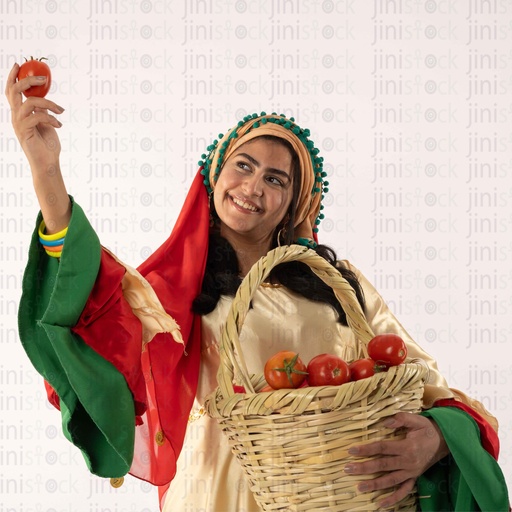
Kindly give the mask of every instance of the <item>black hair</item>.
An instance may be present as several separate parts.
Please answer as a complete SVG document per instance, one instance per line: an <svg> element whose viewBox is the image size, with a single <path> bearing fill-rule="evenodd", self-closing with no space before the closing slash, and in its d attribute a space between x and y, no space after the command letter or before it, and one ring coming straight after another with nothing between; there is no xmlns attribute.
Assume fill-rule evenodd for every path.
<svg viewBox="0 0 512 512"><path fill-rule="evenodd" d="M212 232L209 237L209 246L205 274L203 280L201 293L194 299L192 309L194 313L205 315L214 310L219 300L221 295L234 296L241 282L239 275L240 270L236 254L230 243L217 232ZM301 262L294 261L278 265L272 269L269 278L271 282L281 284L290 290L308 299L318 302L322 302L331 305L338 314L338 321L347 326L346 316L332 289L313 273L309 266ZM364 294L356 275L351 271L342 266L338 266L335 252L326 245L318 245L314 250L338 270L354 289L359 303L364 311L365 305Z"/></svg>

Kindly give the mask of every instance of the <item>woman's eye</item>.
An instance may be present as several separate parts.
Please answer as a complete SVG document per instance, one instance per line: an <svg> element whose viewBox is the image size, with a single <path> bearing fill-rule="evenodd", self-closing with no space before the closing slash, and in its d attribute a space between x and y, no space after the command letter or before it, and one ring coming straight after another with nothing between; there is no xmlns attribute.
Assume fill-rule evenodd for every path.
<svg viewBox="0 0 512 512"><path fill-rule="evenodd" d="M250 168L248 164L244 162L238 162L238 164L237 164L239 168L246 171L250 170Z"/></svg>
<svg viewBox="0 0 512 512"><path fill-rule="evenodd" d="M273 184L277 185L282 186L283 184L282 180L274 176L269 176L268 178L267 176L267 181L268 181Z"/></svg>

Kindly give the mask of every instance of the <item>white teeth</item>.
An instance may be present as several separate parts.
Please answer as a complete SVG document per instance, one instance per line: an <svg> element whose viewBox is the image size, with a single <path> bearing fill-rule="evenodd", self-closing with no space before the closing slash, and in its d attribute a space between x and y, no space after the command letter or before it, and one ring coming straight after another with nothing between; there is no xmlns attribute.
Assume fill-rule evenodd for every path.
<svg viewBox="0 0 512 512"><path fill-rule="evenodd" d="M232 198L233 202L239 206L245 209L256 212L259 209L247 203L236 198Z"/></svg>

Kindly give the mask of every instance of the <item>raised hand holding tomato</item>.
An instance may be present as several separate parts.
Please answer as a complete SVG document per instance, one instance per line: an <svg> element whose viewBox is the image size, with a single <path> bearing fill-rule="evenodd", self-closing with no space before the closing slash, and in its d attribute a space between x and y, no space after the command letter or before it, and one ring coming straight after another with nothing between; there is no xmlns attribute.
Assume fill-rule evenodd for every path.
<svg viewBox="0 0 512 512"><path fill-rule="evenodd" d="M20 67L16 62L9 73L6 84L5 92L11 111L11 118L14 131L27 158L32 171L34 187L47 229L48 234L54 233L68 226L71 213L71 206L61 173L59 160L61 145L55 129L60 128L63 124L51 113L60 114L65 110L54 102L40 96L29 96L24 102L22 95L31 88L47 84L48 78L28 75L17 80L20 71Z"/></svg>
<svg viewBox="0 0 512 512"><path fill-rule="evenodd" d="M312 359L307 366L308 378L308 382L310 386L334 386L343 384L350 381L350 372L348 364L341 358L333 354L320 354Z"/></svg>
<svg viewBox="0 0 512 512"><path fill-rule="evenodd" d="M297 353L290 351L280 351L269 359L265 364L264 375L267 382L273 389L286 389L299 388L307 376L306 366L302 361Z"/></svg>
<svg viewBox="0 0 512 512"><path fill-rule="evenodd" d="M377 364L381 364L388 368L392 366L396 366L403 363L407 356L407 348L401 337L395 334L388 333L375 336L368 344L368 354Z"/></svg>
<svg viewBox="0 0 512 512"><path fill-rule="evenodd" d="M40 85L35 85L26 90L22 91L26 98L33 96L40 97L45 97L49 90L51 85L51 71L48 65L42 60L48 60L44 57L37 59L32 58L29 60L25 59L26 62L20 66L17 77L18 81L30 76L37 77L44 77L45 81Z"/></svg>

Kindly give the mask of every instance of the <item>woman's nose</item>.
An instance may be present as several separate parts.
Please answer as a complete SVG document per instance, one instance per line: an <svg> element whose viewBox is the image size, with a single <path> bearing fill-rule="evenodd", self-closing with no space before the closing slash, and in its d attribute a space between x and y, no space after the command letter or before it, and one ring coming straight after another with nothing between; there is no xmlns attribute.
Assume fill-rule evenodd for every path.
<svg viewBox="0 0 512 512"><path fill-rule="evenodd" d="M263 191L263 182L261 178L255 175L251 175L246 177L246 178L242 184L242 189L248 196L252 195L257 196L261 196Z"/></svg>

